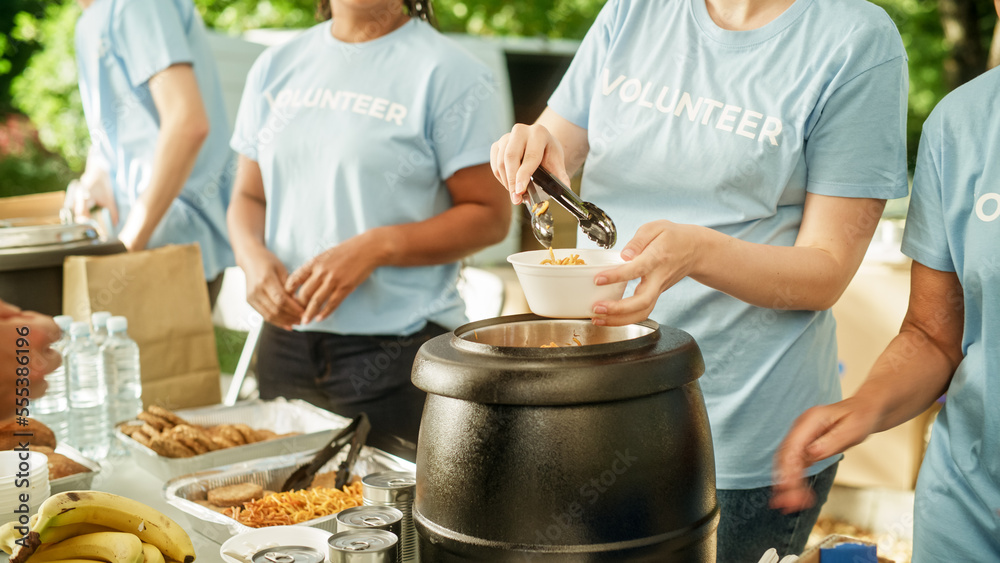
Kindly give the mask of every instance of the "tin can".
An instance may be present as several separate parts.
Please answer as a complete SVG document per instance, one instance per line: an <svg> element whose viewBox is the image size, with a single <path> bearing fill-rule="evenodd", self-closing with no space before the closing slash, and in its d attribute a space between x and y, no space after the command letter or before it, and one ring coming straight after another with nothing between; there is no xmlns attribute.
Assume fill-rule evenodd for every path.
<svg viewBox="0 0 1000 563"><path fill-rule="evenodd" d="M325 557L320 551L310 547L304 546L282 546L280 547L272 547L263 549L254 554L251 558L252 563L324 563Z"/></svg>
<svg viewBox="0 0 1000 563"><path fill-rule="evenodd" d="M398 537L393 533L382 530L350 530L343 532L338 532L328 539L330 563L395 563L397 556Z"/></svg>
<svg viewBox="0 0 1000 563"><path fill-rule="evenodd" d="M370 474L362 478L362 488L363 504L367 506L378 506L395 508L402 512L401 533L399 537L400 552L399 563L417 563L419 559L417 536L412 517L412 511L416 488L416 478L413 473L393 471Z"/></svg>
<svg viewBox="0 0 1000 563"><path fill-rule="evenodd" d="M388 506L359 506L346 509L337 514L336 531L341 532L351 530L383 530L393 533L398 538L402 537L402 523L404 516L399 509ZM401 543L397 542L396 549L397 554L396 561L402 562Z"/></svg>

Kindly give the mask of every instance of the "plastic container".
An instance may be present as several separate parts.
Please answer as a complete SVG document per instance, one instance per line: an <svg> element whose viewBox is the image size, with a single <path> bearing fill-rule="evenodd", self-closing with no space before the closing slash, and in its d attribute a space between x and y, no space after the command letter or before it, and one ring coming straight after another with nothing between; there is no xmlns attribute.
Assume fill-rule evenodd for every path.
<svg viewBox="0 0 1000 563"><path fill-rule="evenodd" d="M108 334L106 323L111 316L111 313L107 311L98 311L91 314L91 323L92 327L91 334L91 338L98 348L102 345Z"/></svg>
<svg viewBox="0 0 1000 563"><path fill-rule="evenodd" d="M100 364L108 391L108 399L109 419L112 424L132 420L142 411L140 361L138 345L127 334L128 323L126 317L114 316L107 321L108 337L101 347Z"/></svg>
<svg viewBox="0 0 1000 563"><path fill-rule="evenodd" d="M99 367L99 351L90 337L90 329L87 322L74 322L71 327L71 341L66 354L69 373L70 443L86 457L98 461L106 458L109 451L111 436L106 403L107 395L105 381Z"/></svg>
<svg viewBox="0 0 1000 563"><path fill-rule="evenodd" d="M615 267L624 263L618 251L598 249L554 249L553 253L558 261L572 254L579 254L585 265L561 265L541 264L543 260L550 259L549 250L526 251L509 256L508 260L513 266L530 309L537 315L553 318L593 318L593 305L599 301L621 299L628 282L599 286L594 283L594 278L598 273Z"/></svg>
<svg viewBox="0 0 1000 563"><path fill-rule="evenodd" d="M69 331L72 323L72 317L64 315L54 317L55 323L59 326L62 332L59 340L52 344L52 349L58 352L62 358L62 364L46 376L47 390L43 396L32 401L32 413L33 417L44 423L53 431L57 444L67 441L69 437L69 421L68 386L65 354L65 350L70 341Z"/></svg>

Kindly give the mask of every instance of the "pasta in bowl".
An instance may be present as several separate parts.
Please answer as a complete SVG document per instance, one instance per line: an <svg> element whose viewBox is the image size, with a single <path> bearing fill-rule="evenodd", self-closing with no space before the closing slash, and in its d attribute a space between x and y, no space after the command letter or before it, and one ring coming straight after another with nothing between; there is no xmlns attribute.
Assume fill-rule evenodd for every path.
<svg viewBox="0 0 1000 563"><path fill-rule="evenodd" d="M546 249L522 252L509 256L508 260L513 266L531 311L540 316L555 318L591 318L594 303L599 301L620 299L624 293L627 282L598 286L593 281L596 274L624 263L618 251L599 249Z"/></svg>

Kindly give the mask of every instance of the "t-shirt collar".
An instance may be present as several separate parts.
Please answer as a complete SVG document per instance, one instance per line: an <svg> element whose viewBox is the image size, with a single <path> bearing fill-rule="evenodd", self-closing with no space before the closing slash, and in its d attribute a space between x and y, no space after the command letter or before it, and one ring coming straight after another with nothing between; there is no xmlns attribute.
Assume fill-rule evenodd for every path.
<svg viewBox="0 0 1000 563"><path fill-rule="evenodd" d="M367 49L397 40L398 38L407 34L418 25L418 18L409 18L411 19L398 28L384 35L368 41L358 42L348 42L342 41L333 36L332 31L333 19L329 20L324 27L324 41L328 44L334 46L351 49Z"/></svg>
<svg viewBox="0 0 1000 563"><path fill-rule="evenodd" d="M749 46L767 41L787 28L812 4L813 0L797 0L781 14L769 23L759 28L745 31L736 31L723 29L714 22L708 12L705 0L688 0L690 4L692 15L703 33L711 39L718 43L735 46Z"/></svg>

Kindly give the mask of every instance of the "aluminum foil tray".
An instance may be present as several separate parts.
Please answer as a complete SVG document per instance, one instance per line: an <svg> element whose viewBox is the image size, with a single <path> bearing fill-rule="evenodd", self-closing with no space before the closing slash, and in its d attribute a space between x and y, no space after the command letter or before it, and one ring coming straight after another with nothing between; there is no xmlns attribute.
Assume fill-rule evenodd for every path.
<svg viewBox="0 0 1000 563"><path fill-rule="evenodd" d="M64 444L58 444L54 451L88 468L90 471L75 474L49 481L51 494L56 494L62 492L76 490L89 490L96 475L101 472L101 467L98 463L83 456L83 454L74 448Z"/></svg>
<svg viewBox="0 0 1000 563"><path fill-rule="evenodd" d="M239 463L172 479L164 485L164 496L169 504L184 512L193 529L220 544L234 536L254 529L195 502L207 500L207 491L216 487L248 482L259 484L265 489L277 491L288 477L299 467L307 463L318 450ZM415 472L415 464L374 448L364 447L351 473L357 477L381 471L404 471ZM332 532L336 531L336 514L304 522L297 525L317 528ZM347 448L323 467L320 473L335 470L347 455Z"/></svg>
<svg viewBox="0 0 1000 563"><path fill-rule="evenodd" d="M213 451L187 458L170 458L162 456L116 429L115 435L131 452L136 464L164 481L203 470L255 459L289 454L320 448L332 439L335 431L348 425L351 420L326 411L301 400L286 400L281 398L271 401L254 400L231 406L222 405L176 411L177 415L190 422L204 426L244 423L256 429L268 429L281 434L297 431L302 434Z"/></svg>

